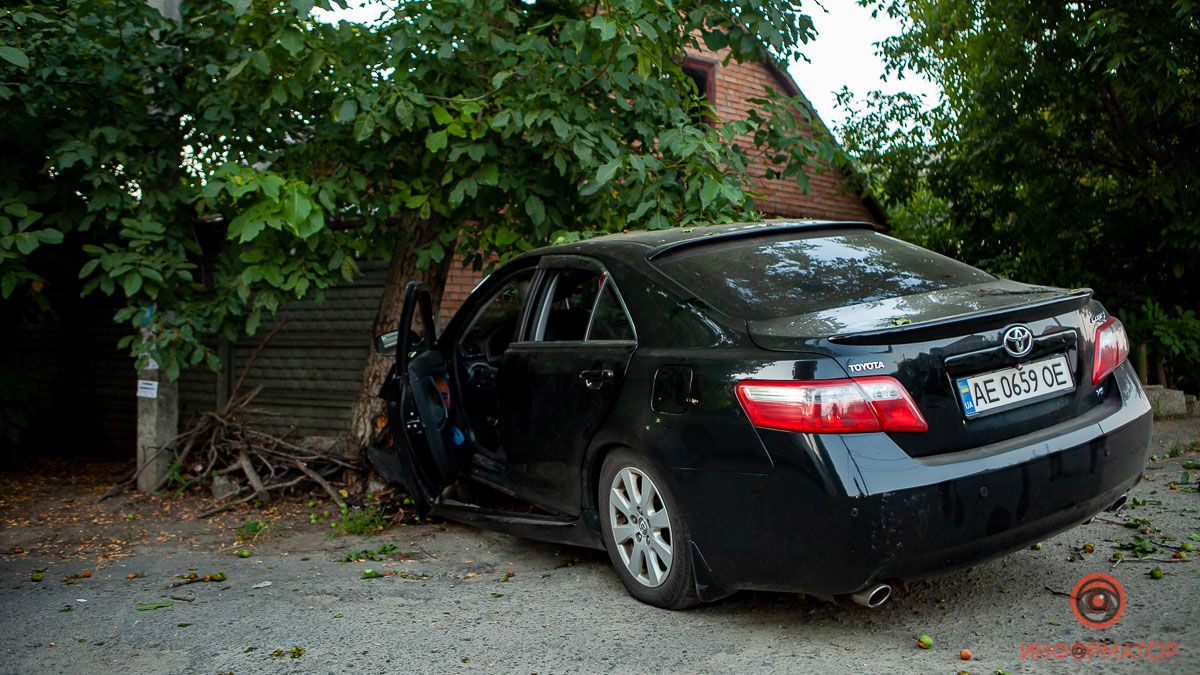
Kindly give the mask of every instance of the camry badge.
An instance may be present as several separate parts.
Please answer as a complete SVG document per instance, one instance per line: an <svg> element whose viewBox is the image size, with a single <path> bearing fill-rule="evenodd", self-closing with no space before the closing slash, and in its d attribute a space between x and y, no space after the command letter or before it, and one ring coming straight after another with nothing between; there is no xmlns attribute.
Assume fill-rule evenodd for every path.
<svg viewBox="0 0 1200 675"><path fill-rule="evenodd" d="M1003 336L1003 345L1008 354L1016 358L1020 358L1027 355L1032 351L1033 345L1033 336L1031 331L1024 325L1017 325L1011 327L1006 330Z"/></svg>

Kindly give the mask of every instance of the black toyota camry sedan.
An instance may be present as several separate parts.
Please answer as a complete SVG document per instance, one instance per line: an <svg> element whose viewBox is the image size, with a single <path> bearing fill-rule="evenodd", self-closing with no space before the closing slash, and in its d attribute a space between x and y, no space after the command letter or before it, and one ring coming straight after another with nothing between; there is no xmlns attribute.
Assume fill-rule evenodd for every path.
<svg viewBox="0 0 1200 675"><path fill-rule="evenodd" d="M1125 328L1082 288L1069 290L1011 282L875 231L868 223L806 222L757 223L619 234L533 251L501 267L478 286L440 335L435 331L430 296L418 283L409 286L399 330L377 338L377 347L397 357L381 395L389 405L388 430L368 453L381 474L407 487L420 511L524 537L606 550L621 581L634 597L657 606L679 609L745 589L805 592L879 606L896 585L1017 550L1119 504L1143 474L1151 426L1150 406L1129 364Z"/></svg>

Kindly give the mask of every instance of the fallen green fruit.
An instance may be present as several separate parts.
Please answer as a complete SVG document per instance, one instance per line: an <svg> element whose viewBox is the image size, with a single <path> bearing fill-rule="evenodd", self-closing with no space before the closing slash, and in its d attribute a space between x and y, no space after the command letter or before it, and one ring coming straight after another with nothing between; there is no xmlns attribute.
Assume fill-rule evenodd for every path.
<svg viewBox="0 0 1200 675"><path fill-rule="evenodd" d="M227 576L222 572L217 572L211 575L211 581L216 582L221 582L226 580Z"/></svg>
<svg viewBox="0 0 1200 675"><path fill-rule="evenodd" d="M927 635L923 634L918 637L917 642L917 646L922 649L929 649L933 646L933 641L931 637Z"/></svg>
<svg viewBox="0 0 1200 675"><path fill-rule="evenodd" d="M44 580L44 574L40 572L35 572L31 574L31 581L36 582L40 582Z"/></svg>
<svg viewBox="0 0 1200 675"><path fill-rule="evenodd" d="M1043 546L1043 544L1039 542L1040 543L1036 543L1030 548L1033 550L1038 551L1042 550Z"/></svg>
<svg viewBox="0 0 1200 675"><path fill-rule="evenodd" d="M1161 568L1156 566L1149 572L1149 576L1153 579L1157 580L1161 580L1163 577L1163 572Z"/></svg>
<svg viewBox="0 0 1200 675"><path fill-rule="evenodd" d="M248 549L240 549L237 553L238 557L243 558L249 558L253 553Z"/></svg>

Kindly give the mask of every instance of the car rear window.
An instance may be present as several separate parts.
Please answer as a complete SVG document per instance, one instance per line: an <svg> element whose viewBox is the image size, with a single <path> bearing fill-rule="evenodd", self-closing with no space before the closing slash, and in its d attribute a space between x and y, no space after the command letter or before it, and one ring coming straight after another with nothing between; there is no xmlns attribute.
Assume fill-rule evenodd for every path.
<svg viewBox="0 0 1200 675"><path fill-rule="evenodd" d="M985 272L911 244L871 231L825 231L804 234L782 233L777 235L695 244L654 259L655 264L705 302L728 315L751 320L772 319L990 281L995 278Z"/></svg>

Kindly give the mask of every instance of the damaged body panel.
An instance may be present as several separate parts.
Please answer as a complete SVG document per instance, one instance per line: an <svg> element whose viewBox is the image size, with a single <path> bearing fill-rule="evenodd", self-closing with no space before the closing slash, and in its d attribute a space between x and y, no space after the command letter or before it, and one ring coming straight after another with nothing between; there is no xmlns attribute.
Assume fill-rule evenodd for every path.
<svg viewBox="0 0 1200 675"><path fill-rule="evenodd" d="M620 234L524 254L483 281L439 337L426 317L422 288L412 287L396 343L397 366L381 394L389 403L390 443L369 451L382 474L407 486L420 510L520 536L605 549L630 594L657 606L680 608L746 588L849 597L872 608L887 599L892 581L918 579L1009 552L1086 520L1119 500L1141 477L1149 448L1150 407L1128 363L1125 331L1086 290L1067 290L1008 282L853 223L791 222Z"/></svg>

